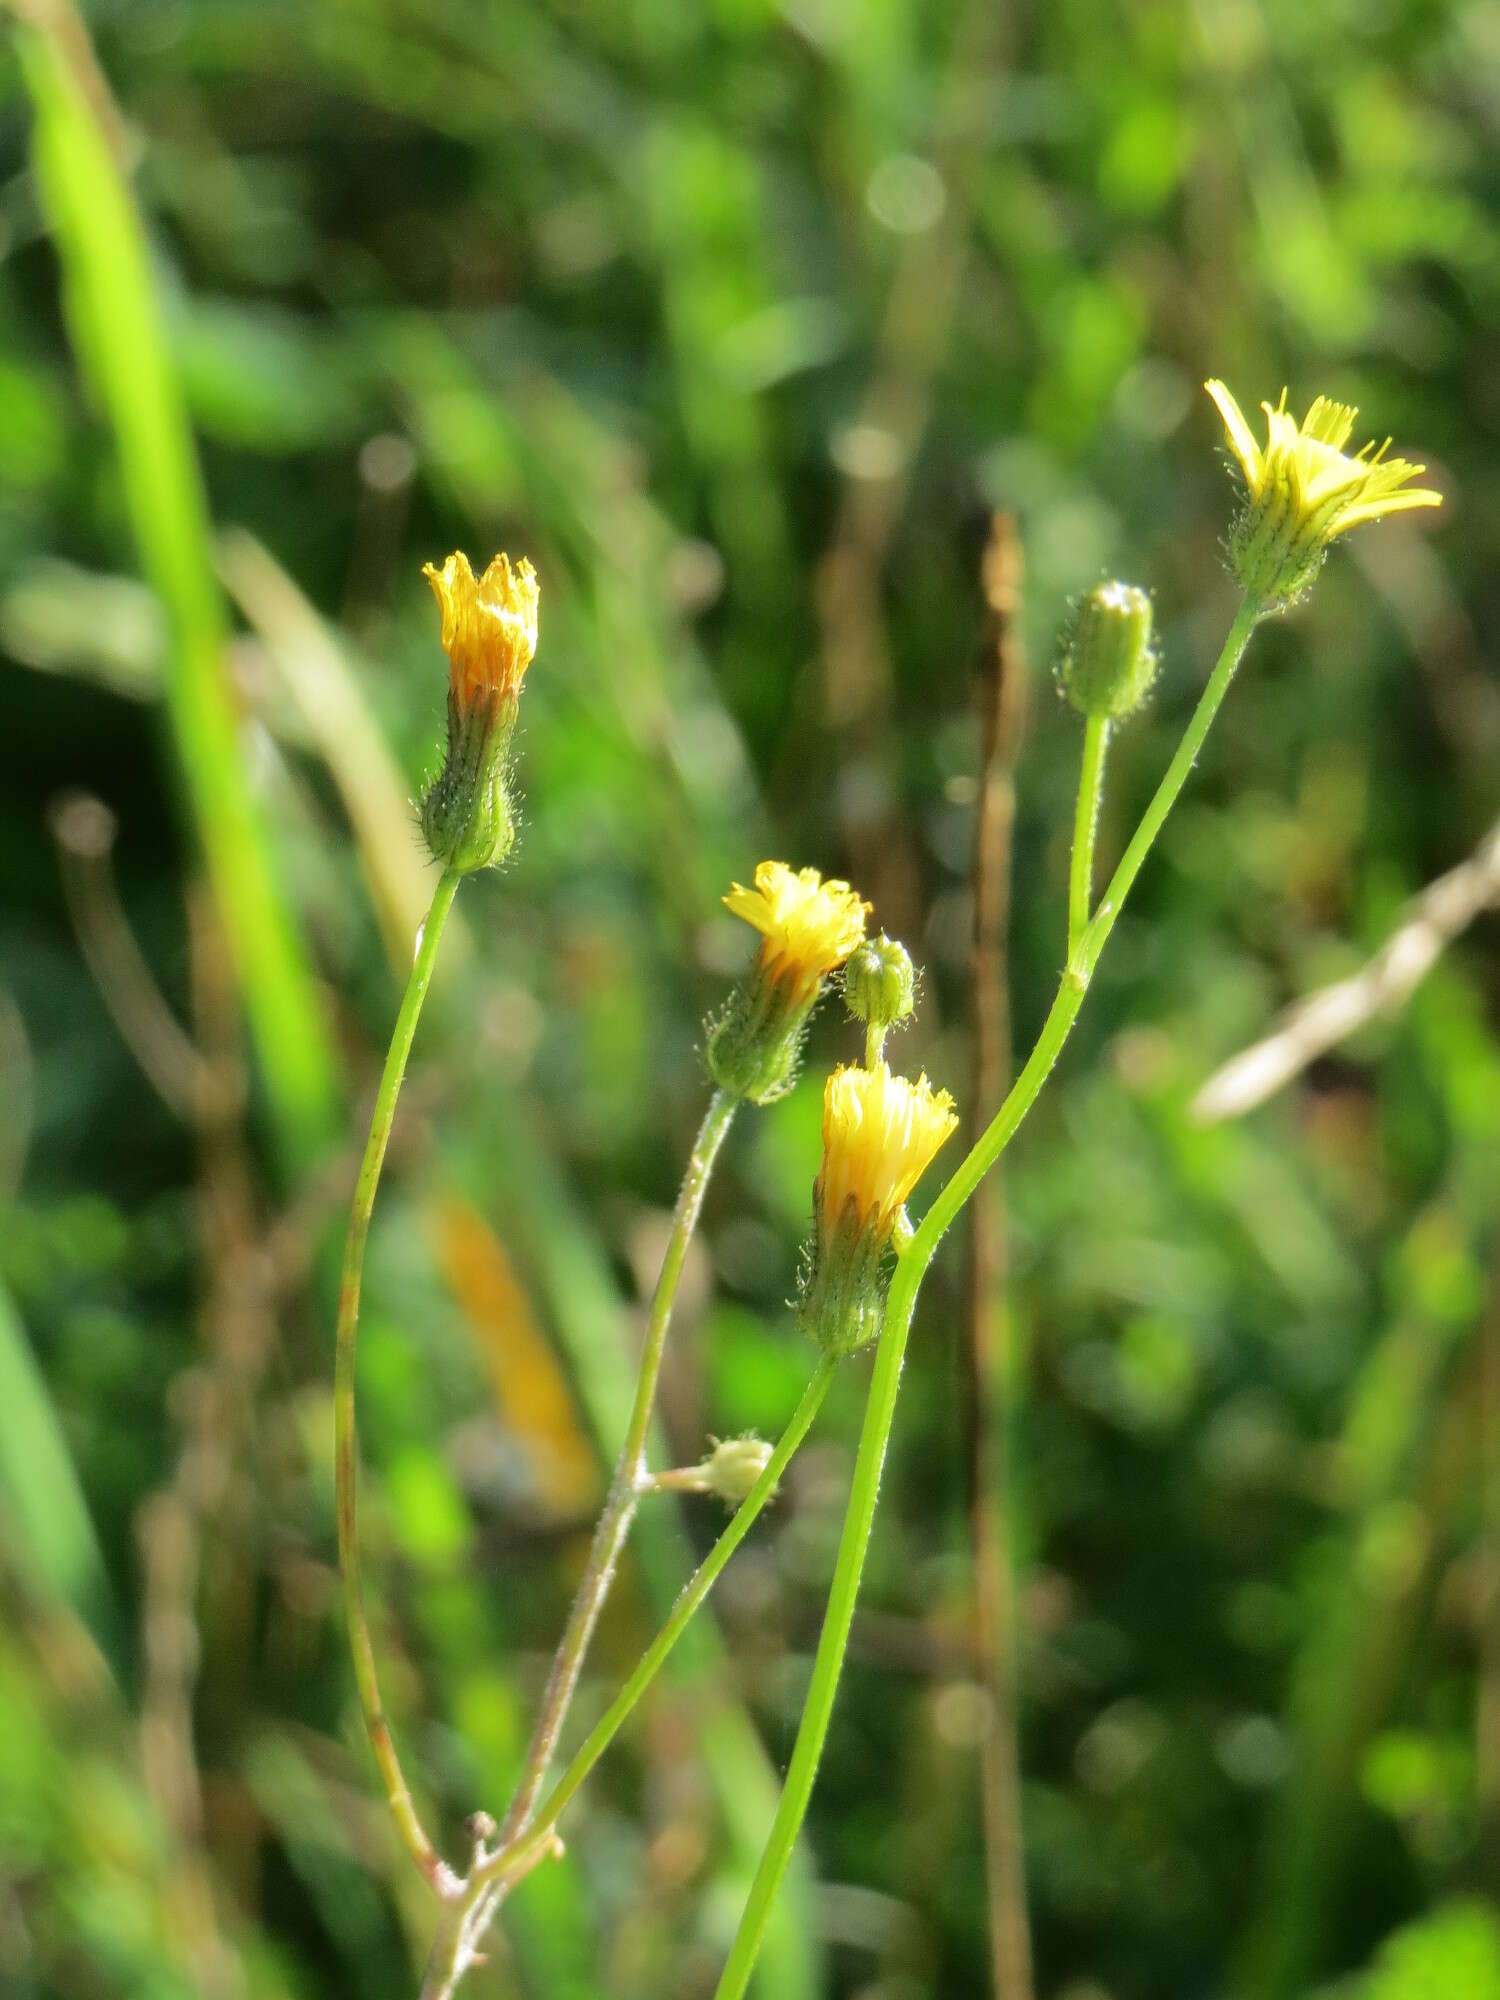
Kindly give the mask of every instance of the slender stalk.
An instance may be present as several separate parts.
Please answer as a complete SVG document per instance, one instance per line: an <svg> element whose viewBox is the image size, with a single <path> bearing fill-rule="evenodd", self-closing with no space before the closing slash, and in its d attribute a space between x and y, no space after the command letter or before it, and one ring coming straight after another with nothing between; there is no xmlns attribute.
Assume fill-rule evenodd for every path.
<svg viewBox="0 0 1500 2000"><path fill-rule="evenodd" d="M463 1896L436 1947L423 1988L424 2000L445 2000L474 1956L496 1900L552 1844L557 1821L636 1706L776 1488L821 1408L836 1369L836 1362L825 1356L819 1363L764 1471L692 1578L666 1622L615 1699L584 1742L529 1827L514 1843L502 1847L472 1870Z"/></svg>
<svg viewBox="0 0 1500 2000"><path fill-rule="evenodd" d="M1012 1104L1040 1060L1044 1064L1034 1079L1033 1097L1053 1065L1074 1019L1105 944L1155 838L1182 789L1260 616L1260 603L1247 593L1238 609L1223 648L1176 752L1075 950L1032 1055L1008 1100L938 1195L913 1240L912 1255L921 1255L920 1276L942 1237L1000 1153L1033 1099L1025 1098L1011 1123ZM906 1267L904 1259L896 1283Z"/></svg>
<svg viewBox="0 0 1500 2000"><path fill-rule="evenodd" d="M1112 877L1084 937L1082 949L1084 978L1090 976L1127 896L1193 766L1264 607L1258 598L1246 591L1217 662L1177 750Z"/></svg>
<svg viewBox="0 0 1500 2000"><path fill-rule="evenodd" d="M613 1703L584 1742L537 1816L535 1830L542 1833L553 1826L643 1695L775 1489L821 1407L836 1370L836 1362L826 1356L820 1360L766 1468L684 1590L665 1625L641 1659Z"/></svg>
<svg viewBox="0 0 1500 2000"><path fill-rule="evenodd" d="M1070 960L1090 919L1094 850L1110 731L1109 717L1091 715L1086 718L1079 789L1076 808L1069 891L1068 952Z"/></svg>
<svg viewBox="0 0 1500 2000"><path fill-rule="evenodd" d="M528 1868L542 1852L535 1842L520 1842L530 1823L639 1499L650 1489L645 1467L645 1453L666 1335L686 1252L719 1150L739 1102L720 1088L712 1096L688 1161L652 1305L627 1430L570 1615L553 1660L519 1784L498 1835L496 1854L507 1858L507 1866L471 1867L458 1917L439 1937L422 1996L451 1993L510 1886L520 1877L509 1858L524 1847Z"/></svg>
<svg viewBox="0 0 1500 2000"><path fill-rule="evenodd" d="M1016 1131L1042 1089L1079 1012L1093 968L1139 869L1188 775L1259 616L1260 604L1247 593L1181 743L1069 965L1031 1055L997 1114L934 1201L899 1262L892 1278L838 1555L809 1689L781 1800L714 2000L742 2000L807 1808L832 1713L869 1540L917 1291L942 1237Z"/></svg>
<svg viewBox="0 0 1500 2000"><path fill-rule="evenodd" d="M830 1718L859 1587L900 1378L915 1291L908 1287L904 1311L895 1298L896 1284L913 1253L909 1250L898 1266L879 1343L842 1536L814 1668L782 1796L729 1957L716 1990L716 2000L736 2000L745 1993L810 1796Z"/></svg>
<svg viewBox="0 0 1500 2000"><path fill-rule="evenodd" d="M606 1502L594 1535L584 1574L552 1665L518 1787L500 1831L502 1849L528 1826L583 1666L584 1659L646 1478L645 1453L666 1336L685 1257L717 1155L739 1102L721 1088L712 1096L687 1164L650 1313L631 1413Z"/></svg>
<svg viewBox="0 0 1500 2000"><path fill-rule="evenodd" d="M650 1475L642 1484L641 1493L643 1497L648 1493L685 1493L704 1494L711 1491L708 1474L702 1466L674 1468Z"/></svg>
<svg viewBox="0 0 1500 2000"><path fill-rule="evenodd" d="M355 1409L355 1361L362 1272L373 1204L415 1029L431 979L443 927L457 891L459 876L443 873L418 938L413 967L392 1034L375 1101L370 1131L351 1208L340 1292L335 1361L335 1470L339 1552L351 1653L364 1720L398 1833L418 1868L439 1896L449 1898L458 1891L458 1880L441 1859L422 1826L403 1774L381 1701L372 1642L364 1606L357 1517L357 1439Z"/></svg>
<svg viewBox="0 0 1500 2000"><path fill-rule="evenodd" d="M811 1794L835 1698L864 1565L917 1289L943 1230L930 1231L930 1214L899 1260L891 1282L832 1585L802 1718L779 1805L729 1958L716 1991L716 2000L739 2000L746 1990ZM998 1114L968 1158L990 1143L996 1157L1036 1098L1076 1016L1085 988L1070 976L1065 978L1036 1048Z"/></svg>

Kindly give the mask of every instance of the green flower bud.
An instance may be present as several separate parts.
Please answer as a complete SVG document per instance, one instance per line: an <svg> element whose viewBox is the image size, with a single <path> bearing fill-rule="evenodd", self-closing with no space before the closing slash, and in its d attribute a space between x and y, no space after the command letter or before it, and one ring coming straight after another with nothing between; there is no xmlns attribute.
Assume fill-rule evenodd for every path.
<svg viewBox="0 0 1500 2000"><path fill-rule="evenodd" d="M912 1014L915 1006L916 975L911 958L902 945L883 934L879 938L865 942L847 961L843 973L843 998L850 1014L880 1035Z"/></svg>
<svg viewBox="0 0 1500 2000"><path fill-rule="evenodd" d="M724 1440L712 1440L715 1448L702 1465L705 1489L718 1497L731 1509L737 1508L749 1495L771 1460L774 1449L769 1443L750 1435Z"/></svg>
<svg viewBox="0 0 1500 2000"><path fill-rule="evenodd" d="M1062 687L1072 705L1086 716L1107 719L1127 717L1141 705L1156 677L1159 659L1152 647L1152 605L1145 591L1117 580L1094 587L1075 610L1058 669Z"/></svg>

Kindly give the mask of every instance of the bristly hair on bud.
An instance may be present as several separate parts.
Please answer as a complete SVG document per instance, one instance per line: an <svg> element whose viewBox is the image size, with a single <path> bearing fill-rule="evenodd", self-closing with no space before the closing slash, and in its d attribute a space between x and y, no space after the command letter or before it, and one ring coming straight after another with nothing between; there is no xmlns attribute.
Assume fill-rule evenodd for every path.
<svg viewBox="0 0 1500 2000"><path fill-rule="evenodd" d="M1074 708L1089 718L1118 721L1134 713L1148 696L1158 671L1159 657L1152 644L1153 611L1149 595L1137 587L1116 579L1093 587L1077 605L1064 640L1057 671L1061 689Z"/></svg>
<svg viewBox="0 0 1500 2000"><path fill-rule="evenodd" d="M455 551L438 570L432 563L424 566L442 615L442 643L450 662L447 741L444 765L423 795L419 812L424 835L437 862L456 873L468 873L503 860L514 840L514 816L507 785L507 768L522 682L537 648L539 587L533 566L524 558L513 567L505 553L497 554L477 580L465 554Z"/></svg>
<svg viewBox="0 0 1500 2000"><path fill-rule="evenodd" d="M775 1455L773 1446L750 1433L727 1439L709 1438L711 1449L698 1464L657 1473L648 1480L653 1491L713 1494L733 1513L748 1497Z"/></svg>
<svg viewBox="0 0 1500 2000"><path fill-rule="evenodd" d="M1312 585L1332 541L1353 527L1397 512L1441 505L1439 492L1409 485L1426 467L1386 455L1390 442L1365 444L1354 456L1344 452L1357 415L1357 409L1317 396L1300 425L1286 408L1286 389L1275 407L1263 401L1268 433L1265 447L1258 444L1235 398L1222 381L1211 379L1204 385L1220 414L1246 488L1246 502L1230 533L1229 560L1242 586L1270 609L1290 605Z"/></svg>
<svg viewBox="0 0 1500 2000"><path fill-rule="evenodd" d="M733 1512L746 1499L768 1466L773 1455L773 1446L750 1433L729 1439L711 1439L713 1450L703 1463L705 1490L715 1495Z"/></svg>
<svg viewBox="0 0 1500 2000"><path fill-rule="evenodd" d="M802 1326L828 1353L848 1353L877 1336L883 1322L888 1256L898 1221L918 1180L957 1126L957 1112L947 1091L935 1091L923 1074L914 1083L880 1062L869 1068L841 1067L828 1078L824 1093L822 1166L814 1188L814 1230L798 1302Z"/></svg>
<svg viewBox="0 0 1500 2000"><path fill-rule="evenodd" d="M763 1104L785 1093L792 1086L808 1020L828 978L860 944L870 906L843 880L824 880L814 868L795 871L777 860L758 864L753 890L735 882L723 900L727 908L762 933L762 944L748 974L735 990L722 1014L707 1027L706 1062L713 1081L732 1095Z"/></svg>
<svg viewBox="0 0 1500 2000"><path fill-rule="evenodd" d="M854 1019L865 1024L867 1033L867 1066L871 1066L882 1054L887 1033L912 1015L916 1004L917 972L904 946L882 933L878 939L867 940L846 960L842 976L842 990L846 1008Z"/></svg>

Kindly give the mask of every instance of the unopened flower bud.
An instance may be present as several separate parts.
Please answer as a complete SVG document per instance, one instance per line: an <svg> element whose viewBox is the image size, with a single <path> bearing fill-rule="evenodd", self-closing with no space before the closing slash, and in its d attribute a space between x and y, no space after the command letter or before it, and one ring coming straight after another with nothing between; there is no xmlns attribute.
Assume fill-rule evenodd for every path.
<svg viewBox="0 0 1500 2000"><path fill-rule="evenodd" d="M1150 597L1138 587L1116 580L1094 587L1077 606L1058 668L1061 685L1072 705L1087 717L1115 720L1130 715L1141 705L1155 680L1159 659L1151 644L1153 615Z"/></svg>
<svg viewBox="0 0 1500 2000"><path fill-rule="evenodd" d="M715 1447L702 1466L706 1490L713 1493L732 1509L737 1508L749 1495L773 1457L773 1446L749 1434L741 1437L713 1441Z"/></svg>
<svg viewBox="0 0 1500 2000"><path fill-rule="evenodd" d="M442 610L442 642L450 662L447 747L443 768L426 789L420 807L422 829L433 857L443 866L463 875L503 860L514 840L514 817L507 784L509 749L517 714L522 680L536 650L539 589L532 564L522 559L513 570L505 554L497 555L478 580L462 552L455 552L438 571L431 563L424 568Z"/></svg>
<svg viewBox="0 0 1500 2000"><path fill-rule="evenodd" d="M888 1029L909 1017L914 1010L916 979L912 960L903 945L883 934L878 939L865 941L846 962L843 974L843 995L848 1012L882 1039Z"/></svg>
<svg viewBox="0 0 1500 2000"><path fill-rule="evenodd" d="M904 1205L923 1172L959 1123L950 1095L932 1089L924 1075L914 1083L879 1063L870 1068L841 1067L829 1077L823 1099L823 1162L814 1190L814 1236L806 1262L798 1305L802 1326L828 1354L847 1354L877 1336L883 1323L889 1252Z"/></svg>
<svg viewBox="0 0 1500 2000"><path fill-rule="evenodd" d="M751 969L707 1032L706 1063L714 1082L733 1095L763 1104L784 1094L792 1086L808 1020L827 979L860 943L869 906L843 881L824 881L814 868L795 872L781 862L767 861L757 866L753 890L734 883L725 905L762 933L763 942Z"/></svg>

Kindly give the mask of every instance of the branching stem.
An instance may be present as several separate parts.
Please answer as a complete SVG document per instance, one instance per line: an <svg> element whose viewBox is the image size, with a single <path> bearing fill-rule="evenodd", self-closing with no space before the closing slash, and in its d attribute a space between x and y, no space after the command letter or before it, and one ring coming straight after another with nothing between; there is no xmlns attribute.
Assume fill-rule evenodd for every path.
<svg viewBox="0 0 1500 2000"><path fill-rule="evenodd" d="M499 1897L556 1845L556 1823L646 1691L777 1486L820 1409L836 1369L835 1361L822 1358L762 1474L684 1590L665 1625L575 1756L526 1831L472 1869L461 1899L443 1925L424 1983L422 2000L446 2000L473 1959Z"/></svg>
<svg viewBox="0 0 1500 2000"><path fill-rule="evenodd" d="M1044 1086L1076 1019L1091 976L1120 909L1195 760L1260 615L1260 604L1247 593L1187 730L1091 921L1082 931L1032 1053L1000 1109L937 1197L900 1258L892 1280L830 1593L809 1689L778 1809L716 1995L716 2000L743 2000L809 1802L830 1720L866 1556L917 1291L939 1243L974 1190L1006 1147Z"/></svg>
<svg viewBox="0 0 1500 2000"><path fill-rule="evenodd" d="M499 1832L502 1850L529 1826L601 1610L644 1487L645 1455L666 1336L685 1257L720 1146L733 1119L738 1100L720 1088L711 1098L686 1168L650 1312L631 1413L606 1502L594 1534L587 1564L549 1675L517 1791Z"/></svg>

